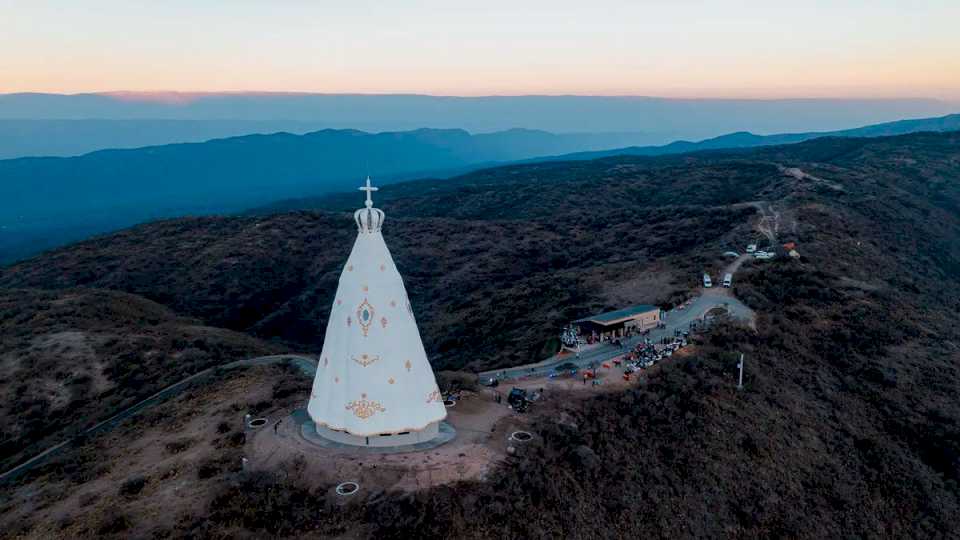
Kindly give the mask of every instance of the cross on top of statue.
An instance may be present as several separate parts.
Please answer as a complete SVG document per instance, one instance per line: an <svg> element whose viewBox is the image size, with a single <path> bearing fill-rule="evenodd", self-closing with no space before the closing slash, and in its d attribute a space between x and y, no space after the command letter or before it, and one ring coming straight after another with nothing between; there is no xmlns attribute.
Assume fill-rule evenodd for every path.
<svg viewBox="0 0 960 540"><path fill-rule="evenodd" d="M371 208L373 204L372 202L371 193L374 191L378 191L378 187L372 187L369 175L366 179L366 185L357 189L362 191L366 191L366 198L365 205L367 208Z"/></svg>

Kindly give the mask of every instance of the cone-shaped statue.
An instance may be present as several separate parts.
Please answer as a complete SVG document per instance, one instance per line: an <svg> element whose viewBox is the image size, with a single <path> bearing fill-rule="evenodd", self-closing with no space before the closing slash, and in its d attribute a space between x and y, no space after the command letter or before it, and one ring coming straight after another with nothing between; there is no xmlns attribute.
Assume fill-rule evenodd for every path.
<svg viewBox="0 0 960 540"><path fill-rule="evenodd" d="M427 358L404 284L381 234L385 214L372 206L370 178L362 189L367 192L366 207L355 212L358 235L341 275L329 319L308 409L319 435L337 442L365 446L397 446L429 441L438 435L440 422L446 417L446 411L430 364Z"/></svg>

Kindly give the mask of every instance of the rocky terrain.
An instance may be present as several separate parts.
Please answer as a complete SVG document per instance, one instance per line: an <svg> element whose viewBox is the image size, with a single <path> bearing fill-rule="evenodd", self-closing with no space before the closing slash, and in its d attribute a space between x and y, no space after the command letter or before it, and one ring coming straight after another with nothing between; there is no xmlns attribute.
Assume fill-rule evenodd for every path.
<svg viewBox="0 0 960 540"><path fill-rule="evenodd" d="M759 208L776 211L778 241L796 241L801 257L749 263L739 272L734 292L757 312L756 331L727 323L700 337L692 351L629 390L571 403L563 413L534 417L537 440L485 481L465 482L416 494L366 493L344 506L285 471L255 475L225 470L208 506L193 509L194 518L159 525L139 516L86 533L219 536L536 537L948 537L956 534L960 511L960 408L954 398L960 382L960 337L954 323L960 299L960 132L867 139L820 139L783 147L654 158L616 157L587 162L538 164L485 170L439 183L424 181L388 186L377 194L387 215L385 235L407 286L434 367L477 369L522 363L552 353L557 328L577 316L630 302L675 303L694 287L700 270L719 268L722 252L758 239ZM218 354L166 366L171 371L271 347L316 351L340 268L355 232L347 214L360 200L355 194L315 200L311 211L226 218L199 218L158 222L62 248L2 270L5 304L25 315L3 329L24 334L2 361L21 370L19 376L55 381L26 360L42 335L92 331L88 317L44 330L42 316L56 300L77 293L134 301L161 311L166 335L184 331L182 317L225 331L204 330L236 345L204 345ZM111 331L126 336L151 328L141 315L105 318ZM62 399L63 388L51 383L26 406L41 410ZM87 400L100 400L96 363L85 361ZM735 391L736 356L742 350L748 359L745 391ZM27 512L16 531L41 536L50 524L33 523ZM26 410L18 395L5 390L7 415ZM156 346L172 359L191 341ZM24 427L12 444L40 440ZM79 407L74 423L97 414Z"/></svg>

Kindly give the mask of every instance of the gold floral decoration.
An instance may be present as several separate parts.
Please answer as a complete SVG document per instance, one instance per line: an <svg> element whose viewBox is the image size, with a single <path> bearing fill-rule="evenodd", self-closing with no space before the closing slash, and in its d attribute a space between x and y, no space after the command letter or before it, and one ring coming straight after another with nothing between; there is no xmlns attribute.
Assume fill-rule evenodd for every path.
<svg viewBox="0 0 960 540"><path fill-rule="evenodd" d="M383 317L382 317L380 321L383 328L386 329L388 322L387 318L385 316Z"/></svg>
<svg viewBox="0 0 960 540"><path fill-rule="evenodd" d="M371 356L367 354L361 354L359 358L355 357L351 357L352 360L361 366L366 367L372 364L380 359L380 356L376 355Z"/></svg>
<svg viewBox="0 0 960 540"><path fill-rule="evenodd" d="M356 417L364 420L373 416L379 412L386 412L385 408L379 402L373 401L367 399L367 394L363 393L360 400L356 400L348 402L345 407L346 410L351 410Z"/></svg>
<svg viewBox="0 0 960 540"><path fill-rule="evenodd" d="M440 392L437 388L430 393L427 397L426 403L438 402L442 401L442 397Z"/></svg>
<svg viewBox="0 0 960 540"><path fill-rule="evenodd" d="M404 365L408 372L411 371L412 365L412 364L410 360L406 360Z"/></svg>
<svg viewBox="0 0 960 540"><path fill-rule="evenodd" d="M391 376L388 380L388 384L392 384L391 385L395 383L395 379L392 377Z"/></svg>

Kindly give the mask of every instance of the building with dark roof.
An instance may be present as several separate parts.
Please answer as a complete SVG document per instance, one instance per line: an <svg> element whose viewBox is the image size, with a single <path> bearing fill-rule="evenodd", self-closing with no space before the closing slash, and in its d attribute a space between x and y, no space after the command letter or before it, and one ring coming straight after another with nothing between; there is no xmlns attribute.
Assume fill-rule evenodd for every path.
<svg viewBox="0 0 960 540"><path fill-rule="evenodd" d="M624 336L629 330L640 331L656 327L661 321L661 310L657 306L649 305L636 305L627 308L598 314L573 321L574 325L578 327L581 336L594 336L607 339Z"/></svg>

